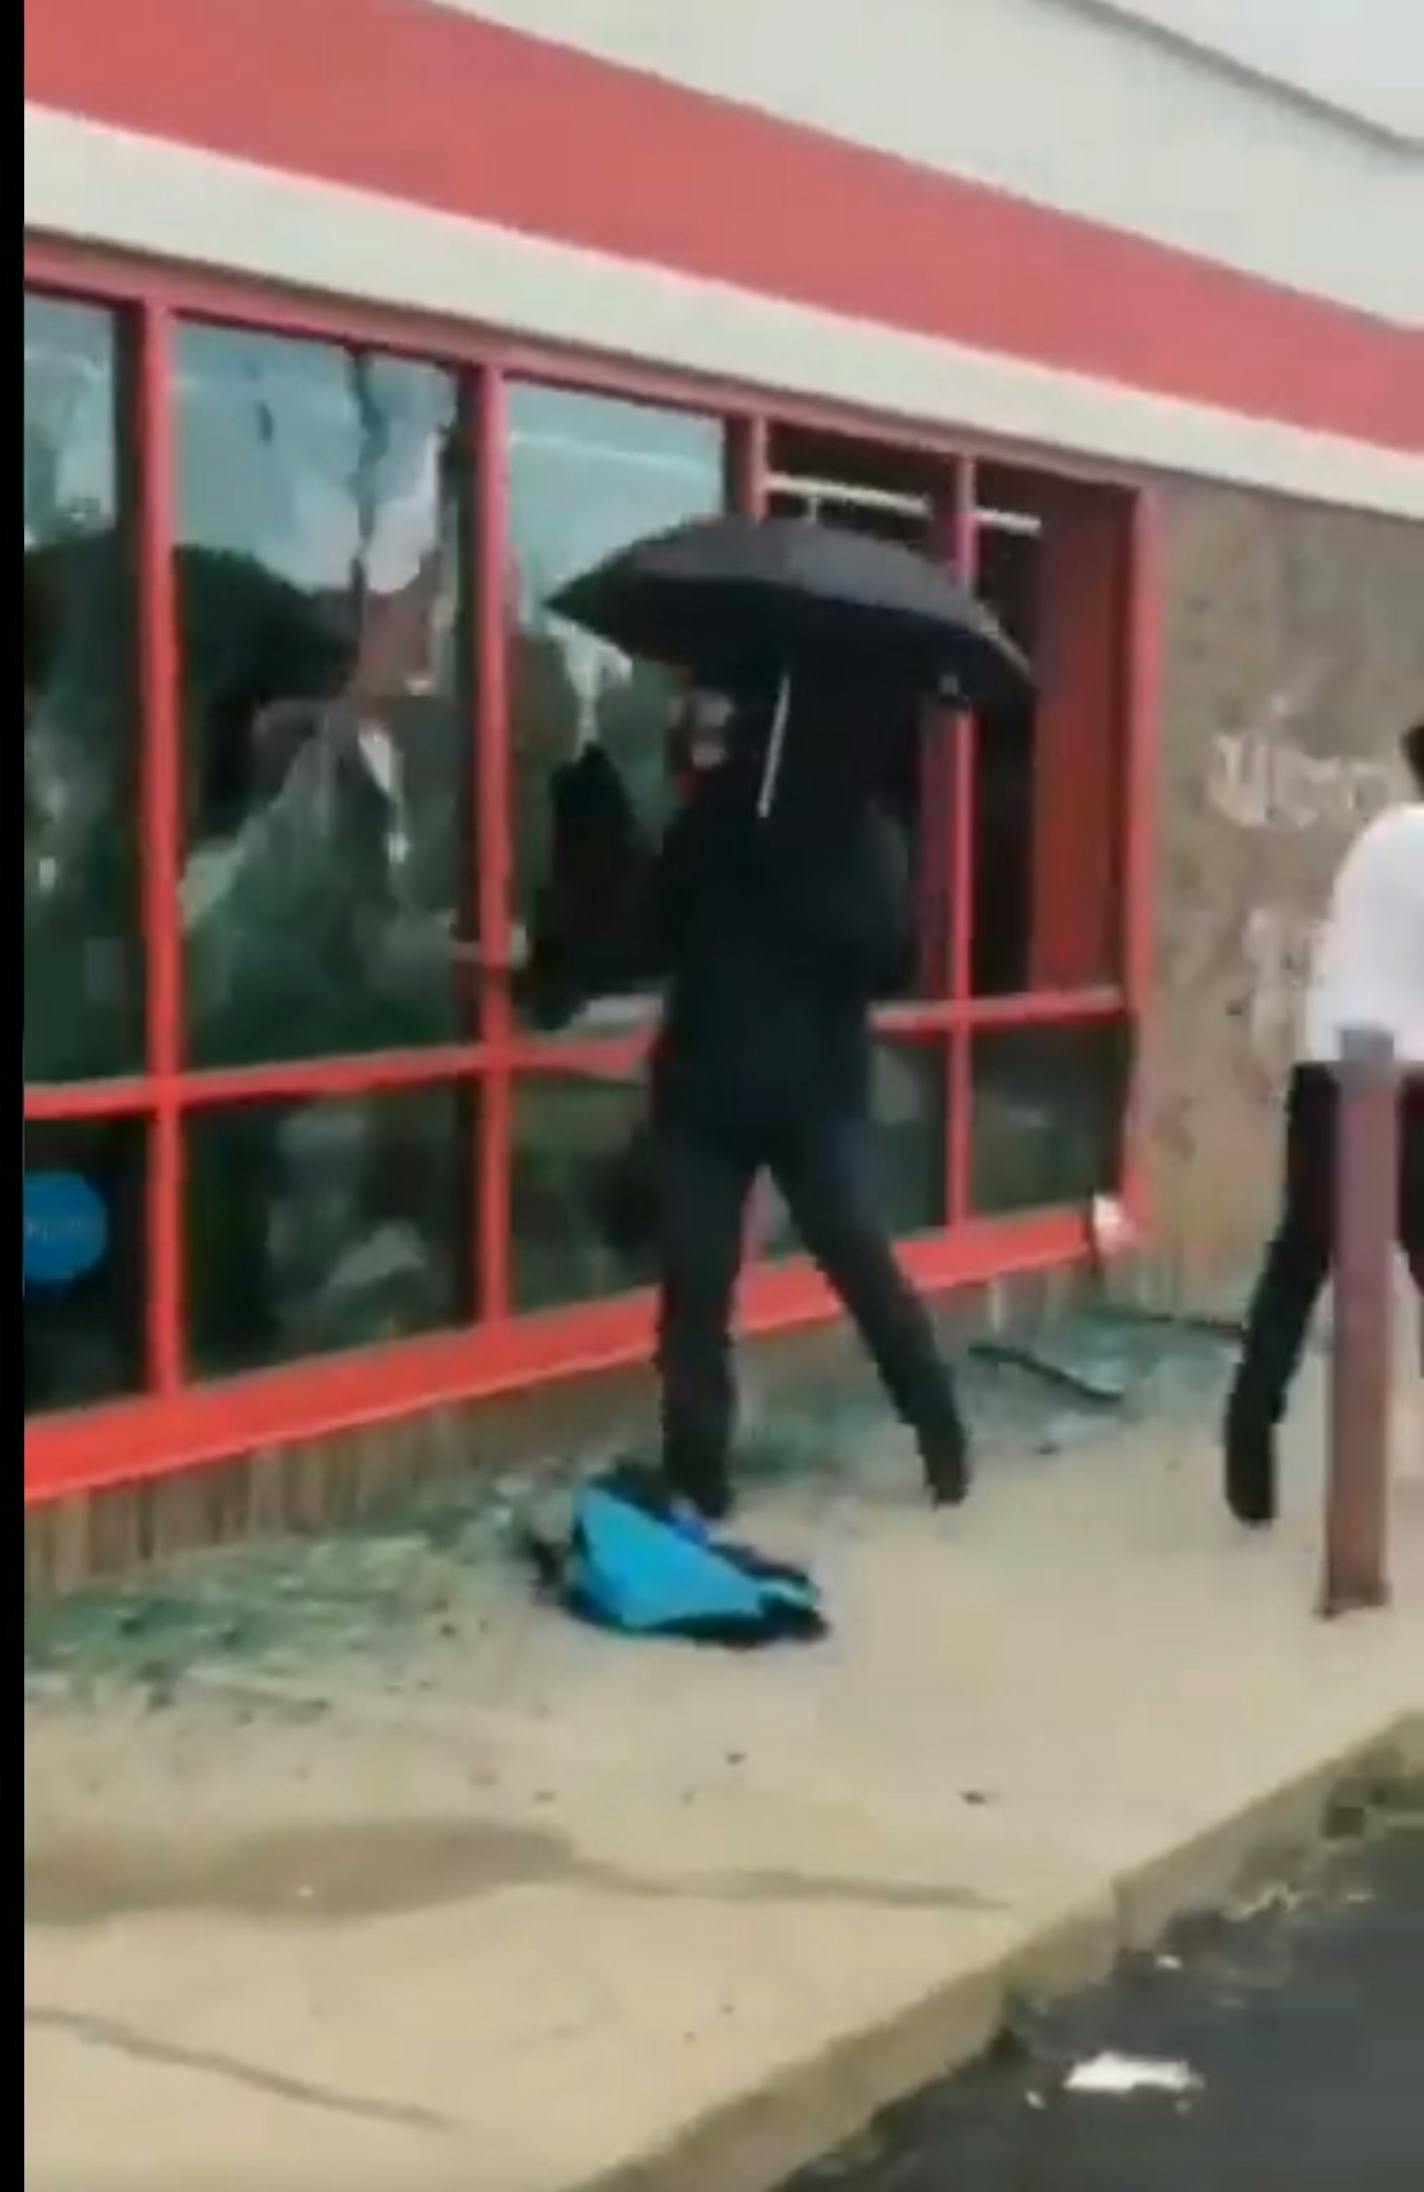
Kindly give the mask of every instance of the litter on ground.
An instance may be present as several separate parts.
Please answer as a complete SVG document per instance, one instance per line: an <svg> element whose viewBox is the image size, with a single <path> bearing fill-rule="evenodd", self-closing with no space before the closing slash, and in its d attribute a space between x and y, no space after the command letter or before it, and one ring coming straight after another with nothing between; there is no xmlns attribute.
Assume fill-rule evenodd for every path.
<svg viewBox="0 0 1424 2192"><path fill-rule="evenodd" d="M1073 2067L1065 2081L1065 2091L1091 2095L1124 2096L1144 2091L1153 2091L1181 2096L1199 2089L1201 2081L1186 2062L1130 2056L1107 2051L1086 2059Z"/></svg>

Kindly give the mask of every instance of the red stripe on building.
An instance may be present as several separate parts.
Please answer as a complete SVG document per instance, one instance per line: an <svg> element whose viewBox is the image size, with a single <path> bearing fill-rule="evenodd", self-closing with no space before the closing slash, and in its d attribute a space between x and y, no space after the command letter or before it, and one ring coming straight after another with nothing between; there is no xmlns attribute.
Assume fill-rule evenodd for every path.
<svg viewBox="0 0 1424 2192"><path fill-rule="evenodd" d="M1407 451L1424 450L1424 335L1176 251L416 0L128 0L48 0L26 11L26 97L112 125L844 314L1174 396Z"/></svg>

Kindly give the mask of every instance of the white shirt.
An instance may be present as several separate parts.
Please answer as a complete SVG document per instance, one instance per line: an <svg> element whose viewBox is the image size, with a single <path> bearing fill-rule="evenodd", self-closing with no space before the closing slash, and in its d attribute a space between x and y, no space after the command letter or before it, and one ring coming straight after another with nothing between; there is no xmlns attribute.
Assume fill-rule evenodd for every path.
<svg viewBox="0 0 1424 2192"><path fill-rule="evenodd" d="M1319 943L1306 1006L1302 1057L1309 1062L1329 1062L1339 1058L1341 1032L1350 1028L1379 1028L1391 1034L1400 1061L1424 1067L1424 800L1394 807L1375 820L1355 842L1339 871Z"/></svg>

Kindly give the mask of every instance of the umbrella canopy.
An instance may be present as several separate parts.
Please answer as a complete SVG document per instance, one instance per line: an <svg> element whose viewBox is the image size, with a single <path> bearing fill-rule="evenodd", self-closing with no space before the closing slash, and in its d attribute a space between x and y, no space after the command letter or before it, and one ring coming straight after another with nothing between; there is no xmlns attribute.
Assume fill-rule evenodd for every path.
<svg viewBox="0 0 1424 2192"><path fill-rule="evenodd" d="M755 520L732 516L696 522L635 543L566 586L549 604L557 612L625 650L691 671L709 682L734 683L748 672L845 665L859 676L930 691L940 688L971 706L987 706L1018 696L1033 683L1028 664L984 606L944 568L898 544L803 520Z"/></svg>

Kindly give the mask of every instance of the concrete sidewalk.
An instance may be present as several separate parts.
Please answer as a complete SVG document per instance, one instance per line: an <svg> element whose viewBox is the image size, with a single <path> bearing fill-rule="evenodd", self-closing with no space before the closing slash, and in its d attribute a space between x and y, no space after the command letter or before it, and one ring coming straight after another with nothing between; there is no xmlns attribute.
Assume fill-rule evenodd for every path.
<svg viewBox="0 0 1424 2192"><path fill-rule="evenodd" d="M1309 1828L1343 1763L1389 1736L1424 1767L1424 1478L1404 1472L1396 1503L1393 1611L1327 1627L1313 1619L1320 1486L1303 1450L1279 1532L1248 1539L1218 1511L1215 1461L1181 1424L1136 1425L1018 1466L993 1458L964 1514L932 1521L913 1499L909 1451L892 1441L829 1484L789 1484L754 1501L747 1520L763 1541L812 1558L838 1618L828 1645L743 1658L598 1640L529 1605L518 1578L499 1573L471 1606L431 1604L394 1661L198 1670L162 1711L119 1690L82 1703L63 1682L43 1687L28 1709L27 2182L38 2192L516 2192L754 2192L987 2041L1016 1992L1083 1983L1188 1902L1228 1891L1250 1849Z"/></svg>

